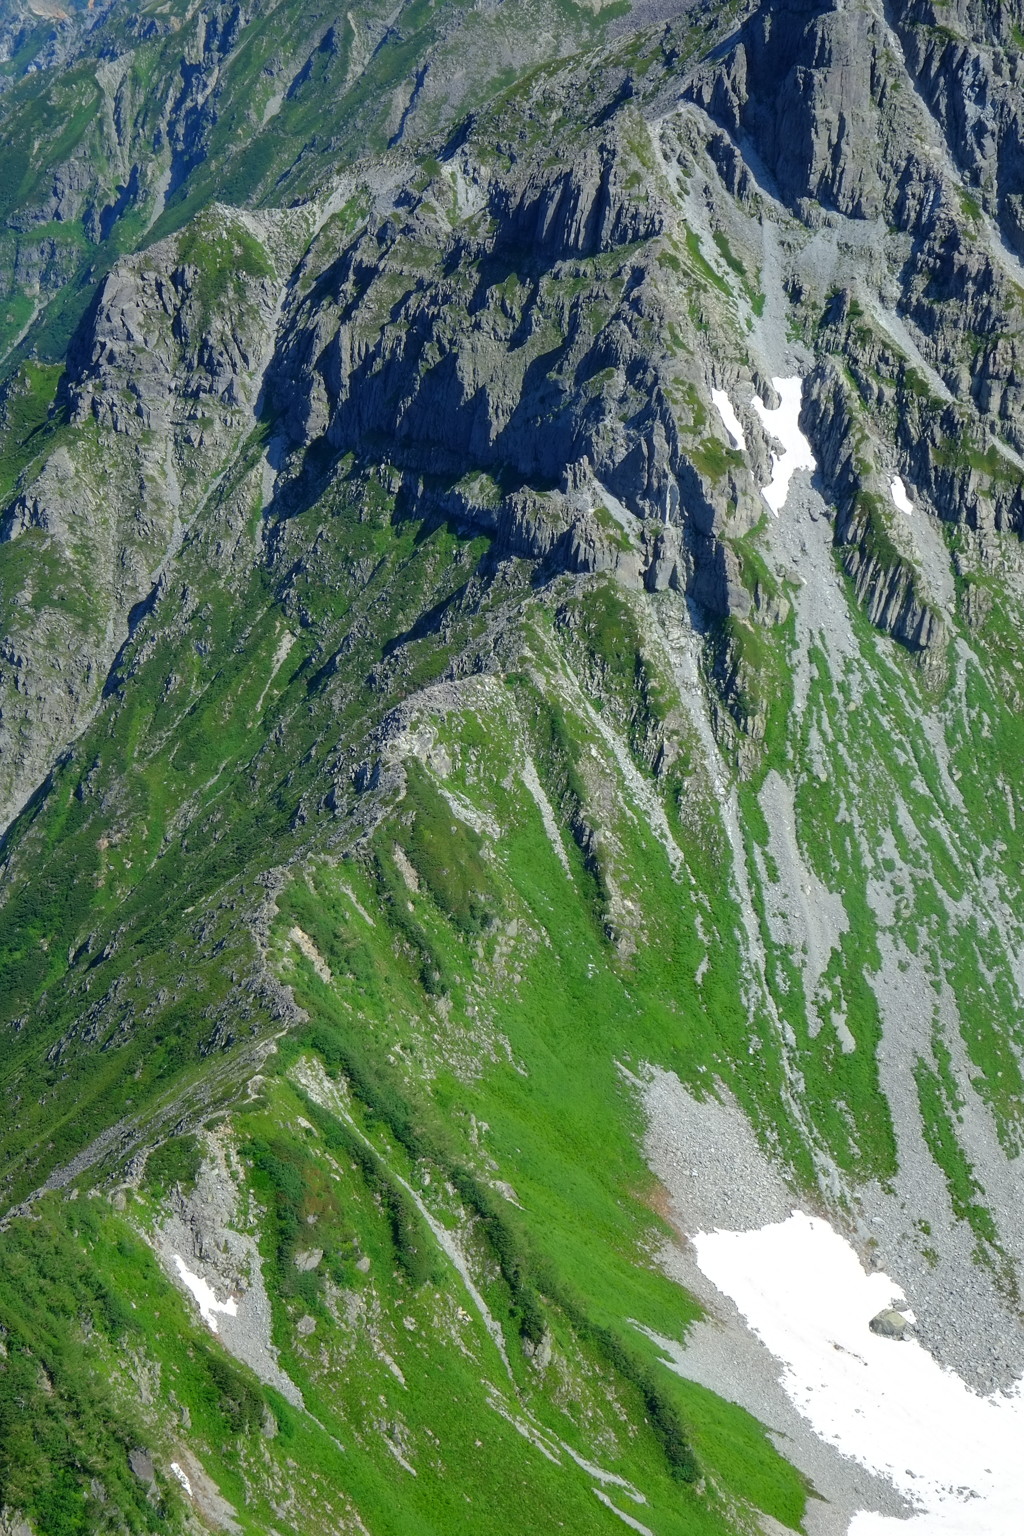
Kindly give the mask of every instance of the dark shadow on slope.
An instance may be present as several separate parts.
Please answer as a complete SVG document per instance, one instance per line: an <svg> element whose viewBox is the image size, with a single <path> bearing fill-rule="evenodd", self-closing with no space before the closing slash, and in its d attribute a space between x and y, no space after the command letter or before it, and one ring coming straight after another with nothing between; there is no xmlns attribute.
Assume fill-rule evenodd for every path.
<svg viewBox="0 0 1024 1536"><path fill-rule="evenodd" d="M386 642L381 651L382 659L387 659L404 646L414 641L439 633L448 614L458 606L468 591L468 581L445 598L441 600L421 615L410 628Z"/></svg>

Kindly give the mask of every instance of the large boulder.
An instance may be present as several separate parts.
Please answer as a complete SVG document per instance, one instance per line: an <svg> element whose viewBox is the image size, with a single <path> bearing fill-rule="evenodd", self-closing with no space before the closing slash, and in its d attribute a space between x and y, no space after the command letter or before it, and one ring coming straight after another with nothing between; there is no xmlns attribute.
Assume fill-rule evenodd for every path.
<svg viewBox="0 0 1024 1536"><path fill-rule="evenodd" d="M904 1315L893 1308L885 1308L870 1320L869 1327L873 1333L885 1338L902 1340L914 1337L916 1331L911 1321Z"/></svg>

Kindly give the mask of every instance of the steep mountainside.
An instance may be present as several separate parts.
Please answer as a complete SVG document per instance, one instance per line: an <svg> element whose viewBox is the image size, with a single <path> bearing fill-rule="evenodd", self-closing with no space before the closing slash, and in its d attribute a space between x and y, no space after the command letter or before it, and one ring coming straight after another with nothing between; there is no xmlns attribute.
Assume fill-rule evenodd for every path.
<svg viewBox="0 0 1024 1536"><path fill-rule="evenodd" d="M1024 1142L1024 656L1024 158L1020 117L1024 0L794 0L635 7L534 0L317 11L294 0L201 8L172 1L2 22L0 341L0 1041L0 1530L35 1536L155 1530L446 1536L522 1531L846 1532L860 1511L903 1517L922 1504L903 1461L858 1464L810 1418L702 1268L698 1234L806 1214L827 1222L906 1296L925 1349L982 1395L1024 1374L1024 1212L1017 1161Z"/></svg>

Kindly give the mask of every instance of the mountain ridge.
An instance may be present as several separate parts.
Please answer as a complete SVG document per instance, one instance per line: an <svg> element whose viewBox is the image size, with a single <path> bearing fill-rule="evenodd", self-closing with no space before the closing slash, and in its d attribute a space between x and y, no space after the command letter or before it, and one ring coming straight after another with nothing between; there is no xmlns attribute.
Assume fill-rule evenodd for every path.
<svg viewBox="0 0 1024 1536"><path fill-rule="evenodd" d="M55 1530L395 1530L613 1529L846 1531L858 1510L907 1514L899 1486L831 1451L793 1410L737 1323L710 1345L700 1317L721 1306L692 1259L695 1234L739 1221L744 1199L825 1218L909 1296L927 1349L982 1393L1009 1387L1023 1369L1015 1166L1021 1135L1018 755L1021 484L1018 150L1010 108L1021 7L786 3L703 7L535 65L535 37L503 89L416 131L347 126L371 151L334 170L293 170L289 208L209 199L244 148L203 146L178 206L128 234L128 199L96 248L64 348L43 312L9 353L3 390L2 659L4 1078L0 1479L7 1524ZM0 94L0 137L19 124L53 65ZM796 431L815 468L797 470L778 514L765 495ZM271 12L220 31L229 73ZM62 270L50 307L59 315L77 281ZM114 7L86 35L118 37Z"/></svg>

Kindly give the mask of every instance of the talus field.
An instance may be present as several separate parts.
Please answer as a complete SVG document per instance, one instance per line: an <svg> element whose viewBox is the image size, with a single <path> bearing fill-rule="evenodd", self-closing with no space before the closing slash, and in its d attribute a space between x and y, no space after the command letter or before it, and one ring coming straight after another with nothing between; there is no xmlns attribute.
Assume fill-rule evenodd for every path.
<svg viewBox="0 0 1024 1536"><path fill-rule="evenodd" d="M1000 1393L1024 1375L1024 899L1024 0L410 0L400 3L1 0L0 56L0 1533L5 1536L221 1531L256 1536L614 1536L624 1525L659 1536L841 1535L860 1511L910 1515L914 1502L817 1436L695 1260L695 1235L808 1213L903 1289L922 1346L978 1394Z"/></svg>

